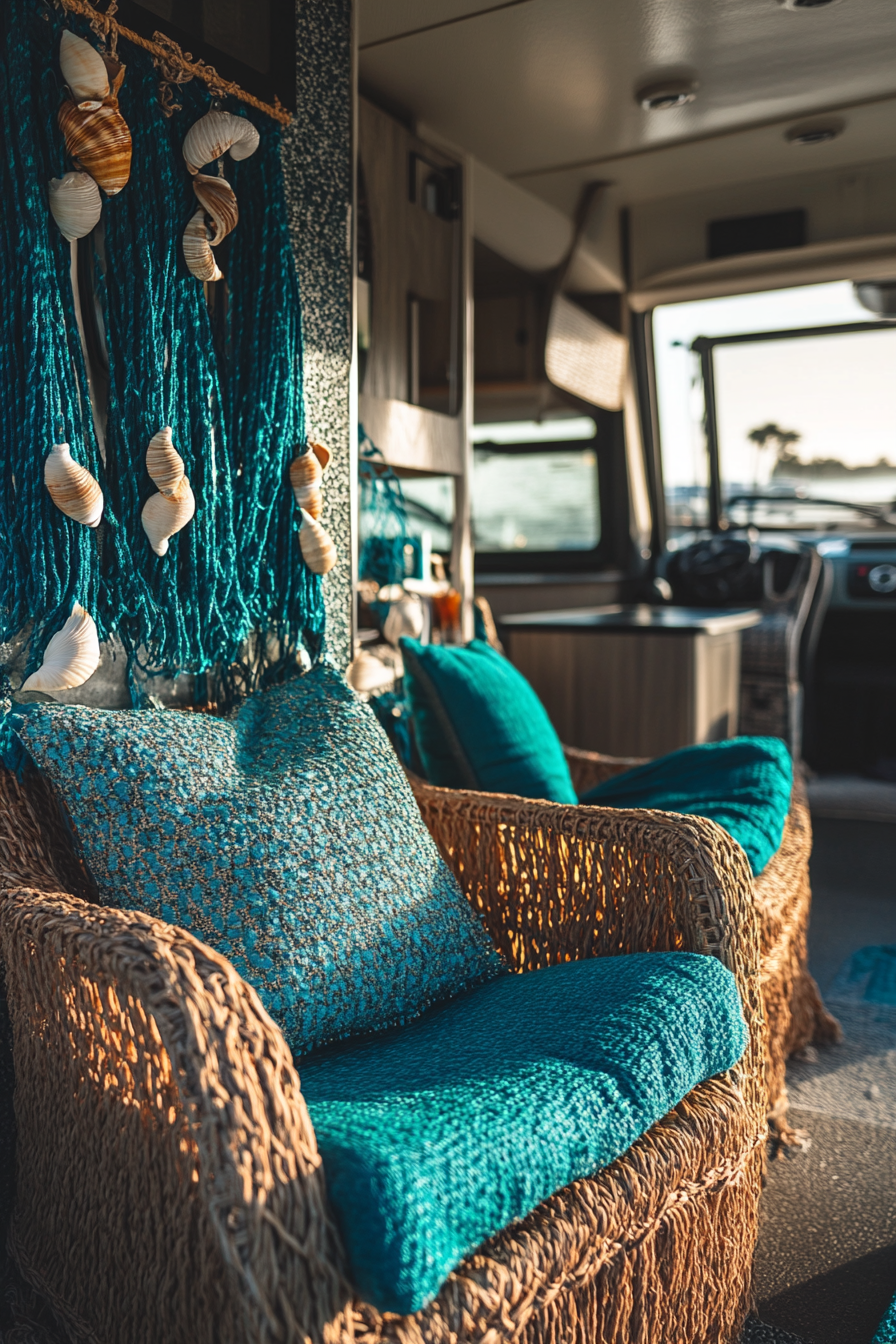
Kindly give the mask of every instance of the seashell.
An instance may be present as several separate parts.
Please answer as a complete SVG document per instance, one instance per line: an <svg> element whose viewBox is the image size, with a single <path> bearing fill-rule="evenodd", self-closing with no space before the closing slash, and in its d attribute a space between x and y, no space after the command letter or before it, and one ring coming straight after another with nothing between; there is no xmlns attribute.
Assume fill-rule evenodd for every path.
<svg viewBox="0 0 896 1344"><path fill-rule="evenodd" d="M217 266L209 241L209 230L206 224L204 210L200 206L191 218L186 227L183 237L182 243L185 262L192 275L203 281L209 282L223 279L223 274Z"/></svg>
<svg viewBox="0 0 896 1344"><path fill-rule="evenodd" d="M142 511L141 520L153 551L160 556L164 556L168 550L170 537L182 529L193 518L195 511L195 499L188 480L184 475L178 485L166 493L158 493L150 497Z"/></svg>
<svg viewBox="0 0 896 1344"><path fill-rule="evenodd" d="M61 35L59 54L59 60L63 77L70 91L75 105L82 110L96 110L110 94L108 71L104 60L100 53L86 41L68 30L64 30Z"/></svg>
<svg viewBox="0 0 896 1344"><path fill-rule="evenodd" d="M53 635L46 648L41 666L25 681L19 690L50 692L69 689L82 685L96 670L100 662L100 652L97 630L94 620L82 606L75 604L71 615L60 630Z"/></svg>
<svg viewBox="0 0 896 1344"><path fill-rule="evenodd" d="M301 509L303 524L300 534L300 544L305 563L313 573L324 575L332 569L337 559L337 550L330 536L320 523L307 511L307 510Z"/></svg>
<svg viewBox="0 0 896 1344"><path fill-rule="evenodd" d="M48 185L50 211L64 237L69 241L73 241L90 233L99 220L102 208L102 199L96 183L89 174L82 172L68 172L61 178L52 178Z"/></svg>
<svg viewBox="0 0 896 1344"><path fill-rule="evenodd" d="M360 650L346 671L346 678L352 688L360 694L369 694L393 684L396 679L396 669L388 665L368 650Z"/></svg>
<svg viewBox="0 0 896 1344"><path fill-rule="evenodd" d="M239 216L237 201L231 185L224 178L197 173L193 182L193 189L205 212L211 219L214 226L214 234L209 241L211 246L217 246L236 226Z"/></svg>
<svg viewBox="0 0 896 1344"><path fill-rule="evenodd" d="M101 188L110 196L117 194L126 184L129 178L132 152L131 134L124 119L113 102L104 104L95 110L82 111L67 99L59 108L58 123L64 135L66 148L78 166L90 174Z"/></svg>
<svg viewBox="0 0 896 1344"><path fill-rule="evenodd" d="M397 649L401 636L408 636L414 639L420 639L424 631L425 617L422 599L418 595L403 593L399 599L391 604L382 626L383 637Z"/></svg>
<svg viewBox="0 0 896 1344"><path fill-rule="evenodd" d="M147 472L159 491L164 494L169 494L176 489L184 478L184 464L183 460L173 445L171 427L165 427L152 438L147 448L146 457Z"/></svg>
<svg viewBox="0 0 896 1344"><path fill-rule="evenodd" d="M104 502L102 491L98 483L88 470L73 460L68 443L55 444L45 461L44 472L45 485L56 506L66 515L90 528L97 527L102 517Z"/></svg>
<svg viewBox="0 0 896 1344"><path fill-rule="evenodd" d="M329 449L323 445L317 443L311 442L309 446L311 451L320 463L322 470L326 470L329 464L331 457L331 453Z"/></svg>
<svg viewBox="0 0 896 1344"><path fill-rule="evenodd" d="M319 461L311 450L293 460L289 469L290 480L297 504L311 514L313 518L319 519L322 511L322 495L320 486L323 470Z"/></svg>
<svg viewBox="0 0 896 1344"><path fill-rule="evenodd" d="M216 160L229 150L233 160L247 159L259 146L259 132L247 118L236 116L226 111L214 109L208 112L190 127L184 140L183 153L189 171L194 175L204 166Z"/></svg>

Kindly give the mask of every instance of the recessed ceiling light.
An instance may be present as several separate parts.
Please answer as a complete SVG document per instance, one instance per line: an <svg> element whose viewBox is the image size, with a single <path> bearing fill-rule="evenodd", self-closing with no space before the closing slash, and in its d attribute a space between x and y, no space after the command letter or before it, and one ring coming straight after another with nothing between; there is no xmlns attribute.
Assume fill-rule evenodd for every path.
<svg viewBox="0 0 896 1344"><path fill-rule="evenodd" d="M840 120L830 120L825 122L807 123L791 126L785 133L785 139L790 143L806 146L815 145L830 142L839 136L845 128L845 123Z"/></svg>
<svg viewBox="0 0 896 1344"><path fill-rule="evenodd" d="M787 8L793 10L802 10L818 8L832 4L837 2L837 0L778 0Z"/></svg>
<svg viewBox="0 0 896 1344"><path fill-rule="evenodd" d="M636 100L645 110L668 110L686 105L695 99L698 86L697 81L692 79L670 79L651 83L637 89L635 94Z"/></svg>

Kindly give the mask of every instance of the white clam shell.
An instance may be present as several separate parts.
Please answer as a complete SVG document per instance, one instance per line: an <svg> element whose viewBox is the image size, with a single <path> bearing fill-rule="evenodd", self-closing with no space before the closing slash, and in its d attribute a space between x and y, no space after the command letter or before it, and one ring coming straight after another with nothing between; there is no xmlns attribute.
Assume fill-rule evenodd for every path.
<svg viewBox="0 0 896 1344"><path fill-rule="evenodd" d="M424 630L425 620L422 599L415 594L404 594L399 599L391 604L382 627L384 638L397 649L401 636L407 636L419 640Z"/></svg>
<svg viewBox="0 0 896 1344"><path fill-rule="evenodd" d="M205 211L199 207L186 226L182 242L185 261L190 272L198 279L205 282L217 281L224 277L217 265L209 241L210 233L205 220Z"/></svg>
<svg viewBox="0 0 896 1344"><path fill-rule="evenodd" d="M171 427L165 427L152 438L146 451L146 465L148 474L160 492L169 493L178 487L185 474L183 461L173 444Z"/></svg>
<svg viewBox="0 0 896 1344"><path fill-rule="evenodd" d="M84 110L95 110L110 93L108 70L100 53L86 41L68 30L64 30L61 35L59 57L62 74L76 104Z"/></svg>
<svg viewBox="0 0 896 1344"><path fill-rule="evenodd" d="M88 235L99 221L102 208L102 200L98 186L89 174L82 172L68 172L61 178L51 179L48 185L50 211L64 237L70 242Z"/></svg>
<svg viewBox="0 0 896 1344"><path fill-rule="evenodd" d="M166 493L160 492L150 497L142 509L141 520L153 551L159 556L163 556L168 552L170 538L188 524L195 512L195 499L188 479L184 476L176 488Z"/></svg>
<svg viewBox="0 0 896 1344"><path fill-rule="evenodd" d="M386 664L369 651L361 650L346 671L346 679L355 691L363 694L379 690L394 683L396 676L396 669Z"/></svg>
<svg viewBox="0 0 896 1344"><path fill-rule="evenodd" d="M67 443L55 444L45 460L44 471L45 485L56 506L69 517L91 528L97 527L102 517L104 502L101 488L91 473L72 459L70 447Z"/></svg>
<svg viewBox="0 0 896 1344"><path fill-rule="evenodd" d="M300 534L300 544L305 563L313 573L324 575L332 569L338 557L337 549L331 538L323 526L306 510L302 508L301 512L303 523Z"/></svg>
<svg viewBox="0 0 896 1344"><path fill-rule="evenodd" d="M22 684L21 691L58 692L80 686L95 672L100 662L100 652L97 629L94 620L82 606L75 604L71 615L60 630L52 636L47 646L41 666Z"/></svg>
<svg viewBox="0 0 896 1344"><path fill-rule="evenodd" d="M247 118L236 116L226 111L214 109L207 113L191 126L184 140L183 153L189 171L194 174L206 165L216 160L229 150L233 160L247 159L259 146L259 132Z"/></svg>

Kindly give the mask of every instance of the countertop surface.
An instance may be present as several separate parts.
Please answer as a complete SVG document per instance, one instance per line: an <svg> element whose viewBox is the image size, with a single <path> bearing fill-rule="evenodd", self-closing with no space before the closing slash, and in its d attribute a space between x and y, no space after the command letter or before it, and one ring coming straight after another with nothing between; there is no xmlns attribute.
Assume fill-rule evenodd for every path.
<svg viewBox="0 0 896 1344"><path fill-rule="evenodd" d="M515 630L527 631L642 632L657 634L706 634L715 635L739 631L758 624L762 613L755 609L724 609L615 604L595 607L524 613L502 617L497 623L510 634Z"/></svg>

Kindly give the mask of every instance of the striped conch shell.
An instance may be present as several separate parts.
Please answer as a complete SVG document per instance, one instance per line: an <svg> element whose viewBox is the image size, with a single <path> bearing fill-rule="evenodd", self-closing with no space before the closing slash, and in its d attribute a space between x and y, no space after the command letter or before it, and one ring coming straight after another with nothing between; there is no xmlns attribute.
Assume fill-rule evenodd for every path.
<svg viewBox="0 0 896 1344"><path fill-rule="evenodd" d="M259 144L259 132L247 118L237 116L222 110L212 109L191 126L184 140L183 153L189 171L194 175L204 166L216 160L229 150L233 160L244 160L255 152Z"/></svg>
<svg viewBox="0 0 896 1344"><path fill-rule="evenodd" d="M320 523L307 511L307 510L301 509L303 523L300 534L300 544L305 563L314 574L324 575L332 569L337 559L337 550L330 536Z"/></svg>
<svg viewBox="0 0 896 1344"><path fill-rule="evenodd" d="M109 78L106 64L100 53L86 41L68 30L61 33L59 56L61 71L76 106L85 111L96 110L110 94Z"/></svg>
<svg viewBox="0 0 896 1344"><path fill-rule="evenodd" d="M218 267L209 242L210 232L206 223L204 210L200 206L191 218L185 229L182 242L184 258L190 273L201 281L210 282L222 279L223 274Z"/></svg>
<svg viewBox="0 0 896 1344"><path fill-rule="evenodd" d="M100 662L100 652L97 630L94 620L82 606L75 604L71 615L60 630L52 636L46 648L41 666L25 681L19 690L49 692L69 689L82 685L96 670Z"/></svg>
<svg viewBox="0 0 896 1344"><path fill-rule="evenodd" d="M56 506L69 517L91 528L97 527L102 517L104 502L102 491L98 483L88 470L73 460L68 443L55 444L45 460L44 475L45 485Z"/></svg>
<svg viewBox="0 0 896 1344"><path fill-rule="evenodd" d="M63 101L58 114L58 122L65 138L66 149L78 166L90 174L101 188L110 196L117 194L127 183L131 167L132 145L130 132L117 106L117 98L112 97L95 110L81 110L70 100Z"/></svg>
<svg viewBox="0 0 896 1344"><path fill-rule="evenodd" d="M164 556L168 550L170 538L188 524L195 512L195 500L188 478L184 475L175 488L165 493L160 492L150 497L142 509L141 520L153 551L159 556Z"/></svg>
<svg viewBox="0 0 896 1344"><path fill-rule="evenodd" d="M146 451L146 465L148 474L159 491L164 494L169 494L176 489L184 478L184 463L173 444L171 427L165 427L152 438Z"/></svg>
<svg viewBox="0 0 896 1344"><path fill-rule="evenodd" d="M212 247L217 246L236 226L239 215L236 197L232 188L225 178L197 173L193 181L194 192L206 214L211 220L214 232L209 241Z"/></svg>
<svg viewBox="0 0 896 1344"><path fill-rule="evenodd" d="M323 474L330 460L330 451L322 445L311 443L307 452L293 459L289 469L290 479L297 504L315 519L320 519L323 500L320 485Z"/></svg>
<svg viewBox="0 0 896 1344"><path fill-rule="evenodd" d="M48 185L50 211L64 237L69 241L73 241L90 233L99 220L102 208L102 200L97 183L85 172L68 172L61 178L52 178Z"/></svg>

